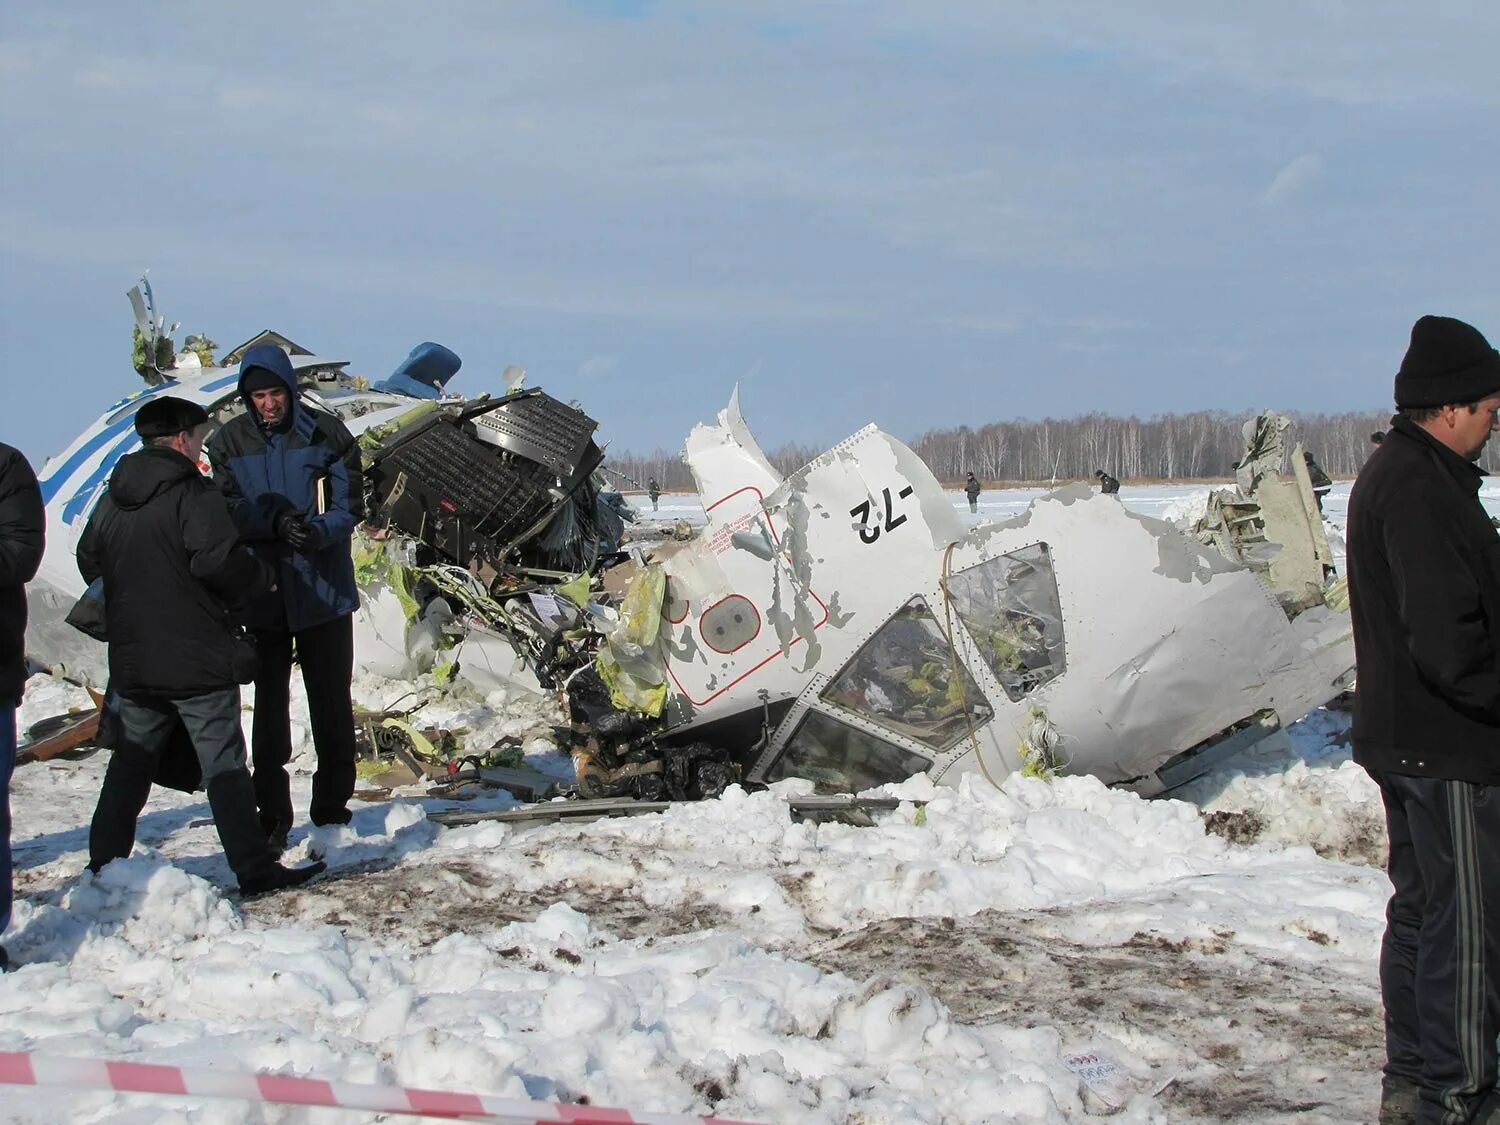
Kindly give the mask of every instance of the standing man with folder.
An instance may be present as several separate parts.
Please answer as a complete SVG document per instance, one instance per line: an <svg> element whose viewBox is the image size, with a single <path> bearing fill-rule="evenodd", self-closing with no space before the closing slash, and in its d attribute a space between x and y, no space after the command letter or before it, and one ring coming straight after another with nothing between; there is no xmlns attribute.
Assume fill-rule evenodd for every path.
<svg viewBox="0 0 1500 1125"><path fill-rule="evenodd" d="M261 667L256 678L252 741L254 783L261 822L273 847L284 848L293 820L287 764L291 756L289 683L293 658L301 665L317 759L309 816L314 825L348 824L356 755L350 687L353 667L353 614L359 603L349 541L364 514L360 449L338 417L299 401L291 360L278 346L264 345L249 349L240 365L239 391L247 411L226 423L212 439L208 450L216 481L224 494L244 543L278 570L278 592L251 602L246 623L256 635Z"/></svg>

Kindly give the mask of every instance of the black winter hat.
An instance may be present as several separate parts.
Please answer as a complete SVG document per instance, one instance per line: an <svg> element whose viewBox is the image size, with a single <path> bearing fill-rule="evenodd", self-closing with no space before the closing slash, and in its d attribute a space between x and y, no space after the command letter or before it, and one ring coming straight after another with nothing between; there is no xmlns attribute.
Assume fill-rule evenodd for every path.
<svg viewBox="0 0 1500 1125"><path fill-rule="evenodd" d="M1431 407L1477 401L1500 390L1500 354L1475 327L1454 318L1426 315L1417 320L1412 329L1410 344L1393 384L1397 408Z"/></svg>
<svg viewBox="0 0 1500 1125"><path fill-rule="evenodd" d="M281 377L269 369L258 366L254 366L245 369L241 376L239 385L241 393L247 395L255 390L276 389L287 389L287 384Z"/></svg>
<svg viewBox="0 0 1500 1125"><path fill-rule="evenodd" d="M144 440L160 437L169 437L184 432L188 432L209 421L209 416L203 407L190 401L170 396L164 396L147 401L137 411L134 418L134 426L138 435Z"/></svg>

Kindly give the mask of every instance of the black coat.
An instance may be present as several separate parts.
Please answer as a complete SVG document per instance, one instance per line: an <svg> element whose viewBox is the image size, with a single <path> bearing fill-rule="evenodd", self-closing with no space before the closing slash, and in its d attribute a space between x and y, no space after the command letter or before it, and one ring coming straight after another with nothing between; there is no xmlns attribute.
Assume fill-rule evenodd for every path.
<svg viewBox="0 0 1500 1125"><path fill-rule="evenodd" d="M85 582L103 577L111 689L126 697L156 696L182 698L236 686L233 613L242 599L266 590L273 580L272 571L240 545L224 498L187 458L171 449L149 446L120 460L80 539L77 558Z"/></svg>
<svg viewBox="0 0 1500 1125"><path fill-rule="evenodd" d="M1353 726L1354 759L1364 765L1387 772L1491 784L1500 783L1500 539L1476 496L1483 472L1400 416L1389 435L1364 466L1350 493L1348 529L1348 575L1358 675Z"/></svg>
<svg viewBox="0 0 1500 1125"><path fill-rule="evenodd" d="M24 585L34 577L43 556L45 519L44 505L34 472L22 454L8 445L0 444L0 700L19 702L26 678L24 650L27 610Z"/></svg>

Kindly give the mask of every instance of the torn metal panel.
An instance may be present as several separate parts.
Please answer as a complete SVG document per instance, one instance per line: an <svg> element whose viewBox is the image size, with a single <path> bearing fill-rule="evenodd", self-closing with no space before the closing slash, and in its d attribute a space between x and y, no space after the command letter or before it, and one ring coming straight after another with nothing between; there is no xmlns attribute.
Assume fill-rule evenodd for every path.
<svg viewBox="0 0 1500 1125"><path fill-rule="evenodd" d="M752 489L761 496L769 495L781 483L782 477L765 456L744 421L739 404L739 391L736 385L727 404L714 425L700 424L694 427L687 440L686 456L706 511L741 489Z"/></svg>
<svg viewBox="0 0 1500 1125"><path fill-rule="evenodd" d="M776 714L775 728L740 749L749 781L809 777L822 791L856 790L924 771L945 783L972 772L997 781L1021 767L1087 774L1153 792L1166 784L1156 771L1170 761L1174 778L1190 775L1204 752L1233 734L1288 724L1342 690L1354 662L1347 617L1319 604L1319 585L1294 613L1285 609L1264 568L1211 549L1162 521L1137 516L1085 487L1061 488L1008 522L966 528L940 484L908 448L872 426L860 431L765 494L755 446L741 454L737 403L730 404L735 426L724 421L688 453L709 457L715 489L705 535L669 559L668 740L691 740L702 730L737 730L752 738L756 713ZM1295 475L1286 481L1298 519L1283 521L1276 497L1267 518L1287 550L1317 561L1318 543ZM1255 451L1248 474L1261 488L1280 480L1268 462L1280 451L1282 430L1270 421L1249 428ZM734 464L745 468L745 480L723 475Z"/></svg>
<svg viewBox="0 0 1500 1125"><path fill-rule="evenodd" d="M1262 573L1288 613L1294 615L1323 602L1325 589L1333 572L1333 559L1323 526L1321 512L1301 444L1294 447L1290 472L1285 471L1285 434L1291 423L1288 418L1268 412L1246 424L1247 450L1237 469L1237 491L1220 490L1210 495L1205 514L1195 529L1198 538L1224 555Z"/></svg>

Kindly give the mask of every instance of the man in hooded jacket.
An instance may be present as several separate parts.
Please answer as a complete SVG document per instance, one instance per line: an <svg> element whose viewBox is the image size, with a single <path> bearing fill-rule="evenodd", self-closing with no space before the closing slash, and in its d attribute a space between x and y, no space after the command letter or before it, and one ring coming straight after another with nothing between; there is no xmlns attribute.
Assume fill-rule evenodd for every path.
<svg viewBox="0 0 1500 1125"><path fill-rule="evenodd" d="M44 552L44 507L36 477L22 453L8 445L0 444L0 838L0 937L8 925L12 907L9 783L15 760L16 744L15 715L26 681L24 650L27 610L24 586L35 574ZM0 946L0 970L9 964L5 951Z"/></svg>
<svg viewBox="0 0 1500 1125"><path fill-rule="evenodd" d="M103 579L114 745L89 834L90 870L130 854L138 818L150 792L162 754L179 720L185 726L200 764L215 825L242 894L250 895L297 885L324 869L321 862L293 870L280 866L259 825L240 723L240 682L248 678L232 612L241 597L271 588L273 575L240 545L222 498L202 476L198 464L209 417L199 405L165 395L148 401L136 411L134 426L146 447L120 459L80 538L76 558L86 584Z"/></svg>
<svg viewBox="0 0 1500 1125"><path fill-rule="evenodd" d="M240 365L239 390L247 411L229 420L212 439L208 450L214 473L244 543L277 573L278 591L250 601L245 619L256 638L261 667L256 677L252 741L255 791L262 824L274 847L283 847L294 819L286 765L291 757L289 684L292 661L300 662L317 758L309 814L314 825L345 824L351 819L348 804L354 790L356 749L350 689L353 667L353 614L359 603L351 553L351 535L365 512L360 449L338 417L300 402L291 361L279 347L263 344L247 351Z"/></svg>

